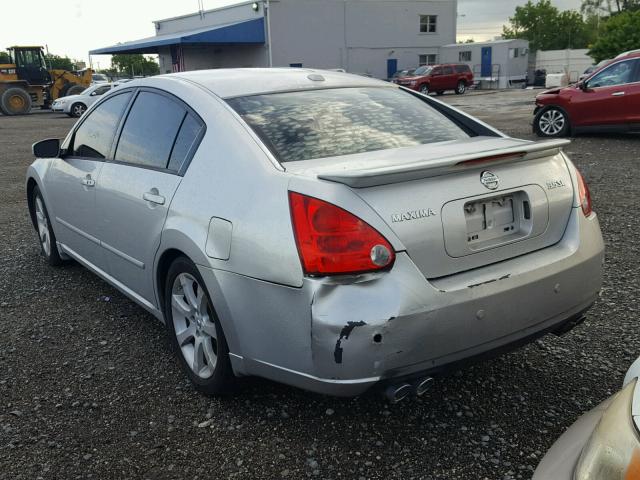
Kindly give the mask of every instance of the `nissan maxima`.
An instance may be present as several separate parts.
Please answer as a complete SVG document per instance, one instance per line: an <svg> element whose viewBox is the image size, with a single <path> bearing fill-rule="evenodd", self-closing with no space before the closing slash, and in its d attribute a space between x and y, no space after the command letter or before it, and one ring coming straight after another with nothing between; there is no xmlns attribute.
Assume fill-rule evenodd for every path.
<svg viewBox="0 0 640 480"><path fill-rule="evenodd" d="M225 69L174 74L133 81L112 91L90 107L62 141L53 138L34 144L35 162L27 169L28 206L44 257L53 267L71 258L103 278L166 324L168 335L187 376L205 394L230 392L237 376L255 375L325 394L351 396L379 386L392 402L426 390L434 376L471 360L513 348L549 332L566 332L581 321L598 294L602 279L603 241L586 182L562 150L568 140L533 142L511 138L486 124L436 100L394 84L338 72L300 69Z"/></svg>

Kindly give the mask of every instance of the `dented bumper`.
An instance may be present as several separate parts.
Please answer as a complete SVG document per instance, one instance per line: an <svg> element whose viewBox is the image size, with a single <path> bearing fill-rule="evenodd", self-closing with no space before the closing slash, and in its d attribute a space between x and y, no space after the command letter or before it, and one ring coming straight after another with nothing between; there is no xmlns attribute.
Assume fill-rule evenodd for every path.
<svg viewBox="0 0 640 480"><path fill-rule="evenodd" d="M292 315L309 321L307 330L295 326L298 338L289 338L289 351L280 351L268 361L265 353L253 355L243 347L245 355L235 355L234 368L241 373L256 374L318 392L336 395L357 395L379 382L442 369L451 364L495 350L504 348L558 327L587 309L597 297L602 282L603 243L596 215L586 219L578 209L574 209L563 240L554 246L492 265L444 278L427 280L406 253L399 253L391 272L348 279L306 279L302 289L289 289L288 311L308 309Z"/></svg>

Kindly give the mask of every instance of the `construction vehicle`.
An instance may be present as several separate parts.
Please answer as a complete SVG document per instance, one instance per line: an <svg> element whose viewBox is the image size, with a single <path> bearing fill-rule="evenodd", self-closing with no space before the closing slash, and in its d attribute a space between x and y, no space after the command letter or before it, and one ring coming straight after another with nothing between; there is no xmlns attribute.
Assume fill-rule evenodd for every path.
<svg viewBox="0 0 640 480"><path fill-rule="evenodd" d="M0 111L6 115L19 115L29 113L33 106L48 109L53 101L61 97L80 93L91 84L93 71L89 68L79 72L74 72L58 69L48 69L42 46L15 46L7 49L10 57L10 64L0 64Z"/></svg>

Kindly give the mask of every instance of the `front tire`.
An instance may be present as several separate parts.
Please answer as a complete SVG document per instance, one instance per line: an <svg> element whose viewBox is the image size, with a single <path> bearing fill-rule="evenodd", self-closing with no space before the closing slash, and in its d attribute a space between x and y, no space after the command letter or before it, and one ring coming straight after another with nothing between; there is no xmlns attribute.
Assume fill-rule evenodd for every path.
<svg viewBox="0 0 640 480"><path fill-rule="evenodd" d="M58 252L56 238L51 225L47 209L39 187L35 186L32 193L32 199L31 203L33 210L34 223L39 240L42 254L51 266L60 266L63 262Z"/></svg>
<svg viewBox="0 0 640 480"><path fill-rule="evenodd" d="M463 81L459 81L456 87L455 92L456 94L460 95L465 93L466 91L466 83Z"/></svg>
<svg viewBox="0 0 640 480"><path fill-rule="evenodd" d="M232 371L227 343L204 282L195 264L185 257L179 257L169 266L165 286L165 302L164 309L167 329L171 344L178 357L181 367L197 390L208 395L222 395L232 391L236 379Z"/></svg>
<svg viewBox="0 0 640 480"><path fill-rule="evenodd" d="M552 106L541 109L534 118L534 129L536 134L541 137L552 138L563 137L569 134L570 128L570 124L568 116L563 110L557 107Z"/></svg>
<svg viewBox="0 0 640 480"><path fill-rule="evenodd" d="M423 94L424 95L428 95L429 93L429 86L426 84L424 84L419 87L419 92Z"/></svg>
<svg viewBox="0 0 640 480"><path fill-rule="evenodd" d="M77 118L81 117L87 109L86 105L80 102L76 102L71 106L70 111L71 116Z"/></svg>

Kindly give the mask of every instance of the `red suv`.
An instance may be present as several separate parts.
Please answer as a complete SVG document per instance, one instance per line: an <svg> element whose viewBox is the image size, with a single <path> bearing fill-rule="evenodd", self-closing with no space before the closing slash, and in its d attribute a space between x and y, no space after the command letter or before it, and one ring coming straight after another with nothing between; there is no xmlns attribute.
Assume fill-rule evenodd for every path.
<svg viewBox="0 0 640 480"><path fill-rule="evenodd" d="M439 96L448 90L454 90L456 94L461 94L465 93L466 89L473 84L474 78L473 73L467 64L441 64L439 65L433 65L418 67L411 76L401 77L395 80L395 83L420 92L424 94L431 92L436 92Z"/></svg>
<svg viewBox="0 0 640 480"><path fill-rule="evenodd" d="M534 132L543 137L559 137L591 130L608 131L640 131L640 51L623 53L593 73L584 80L574 85L544 92L537 96L533 124Z"/></svg>

